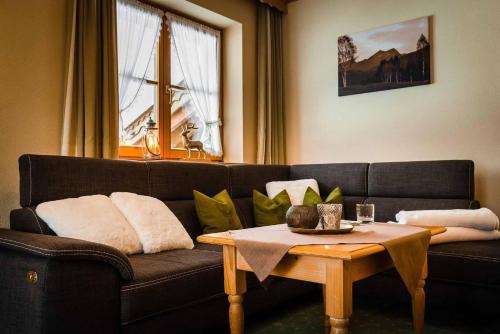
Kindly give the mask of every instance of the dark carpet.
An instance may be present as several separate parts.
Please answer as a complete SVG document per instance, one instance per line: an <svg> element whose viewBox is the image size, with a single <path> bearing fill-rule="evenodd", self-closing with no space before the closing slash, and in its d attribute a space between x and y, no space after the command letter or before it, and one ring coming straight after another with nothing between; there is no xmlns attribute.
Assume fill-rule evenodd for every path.
<svg viewBox="0 0 500 334"><path fill-rule="evenodd" d="M277 334L281 333L294 334L324 334L322 297L318 295L296 301L285 309L274 309L265 315L257 314L246 319L246 334ZM412 323L411 306L395 302L390 303L381 301L356 301L350 323L349 334L382 334L389 333L394 334L413 333ZM500 333L500 320L497 316L485 315L479 310L474 314L470 314L470 309L463 313L459 304L452 310L435 306L426 310L425 334L443 334Z"/></svg>

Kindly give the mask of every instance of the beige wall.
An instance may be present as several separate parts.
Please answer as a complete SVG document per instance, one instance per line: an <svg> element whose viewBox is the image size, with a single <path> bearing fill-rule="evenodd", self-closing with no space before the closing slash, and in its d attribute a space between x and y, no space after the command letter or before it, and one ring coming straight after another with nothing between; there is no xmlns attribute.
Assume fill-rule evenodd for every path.
<svg viewBox="0 0 500 334"><path fill-rule="evenodd" d="M59 154L64 84L66 21L66 0L8 0L0 2L0 81L0 227L9 226L8 215L11 209L19 206L17 158L23 153L52 154ZM255 52L256 30L256 7L253 0L233 0L229 1L209 0L190 0L194 3L241 23L242 32L230 31L234 40L239 40L242 45L242 63L237 64L237 59L227 66L240 66L239 80L243 82L243 96L232 99L228 105L243 101L242 116L235 115L229 119L229 124L238 122L238 127L243 128L243 136L236 145L243 148L241 154L232 154L235 160L250 162L255 161L256 141L256 56Z"/></svg>
<svg viewBox="0 0 500 334"><path fill-rule="evenodd" d="M257 83L256 40L256 30L257 12L255 0L189 0L189 1L236 21L242 23L242 40L243 46L242 50L243 74L243 162L254 162L256 159L256 137L257 115L256 105L257 93L256 87ZM225 110L224 112L231 112Z"/></svg>
<svg viewBox="0 0 500 334"><path fill-rule="evenodd" d="M429 159L473 159L476 164L476 197L500 215L500 65L500 19L500 0L420 0L416 1L386 0L302 0L289 4L289 13L285 20L285 53L287 149L288 161L292 163L422 160ZM426 15L433 15L433 29L432 44L434 81L431 85L343 97L337 97L337 57L336 40L339 35L360 31Z"/></svg>
<svg viewBox="0 0 500 334"><path fill-rule="evenodd" d="M223 65L222 63L223 99L223 120L224 128L223 139L224 161L236 163L244 161L244 126L243 117L244 113L243 108L243 82L244 84L243 75L242 24L238 23L229 26L223 30L222 53Z"/></svg>
<svg viewBox="0 0 500 334"><path fill-rule="evenodd" d="M65 0L37 1L20 1L9 0L0 2L0 158L0 227L8 226L8 215L11 209L19 206L17 158L24 153L57 154L59 150L63 98L65 49Z"/></svg>

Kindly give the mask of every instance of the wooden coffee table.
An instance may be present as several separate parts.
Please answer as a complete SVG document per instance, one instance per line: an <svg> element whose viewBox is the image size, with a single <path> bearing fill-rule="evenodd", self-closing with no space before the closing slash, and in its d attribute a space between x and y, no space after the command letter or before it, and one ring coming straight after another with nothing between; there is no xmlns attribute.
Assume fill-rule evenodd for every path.
<svg viewBox="0 0 500 334"><path fill-rule="evenodd" d="M326 245L296 246L292 247L270 275L322 284L325 310L325 332L333 334L348 334L349 317L352 313L352 283L371 276L391 268L394 266L388 253L384 247L378 244L344 244L340 245ZM223 246L224 278L224 286L229 302L229 318L231 334L244 334L244 325L243 296L246 291L246 271L253 271L243 257L239 254L234 241L227 232L202 235L197 238L199 242ZM424 333L425 292L424 287L427 276L427 259L416 292L412 297L413 321L416 334ZM433 235L445 232L447 228L441 227L426 227Z"/></svg>

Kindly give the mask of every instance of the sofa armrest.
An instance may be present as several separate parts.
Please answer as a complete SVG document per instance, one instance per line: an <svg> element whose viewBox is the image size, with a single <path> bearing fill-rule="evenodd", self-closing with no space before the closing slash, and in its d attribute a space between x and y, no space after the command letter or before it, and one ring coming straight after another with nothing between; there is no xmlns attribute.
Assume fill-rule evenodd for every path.
<svg viewBox="0 0 500 334"><path fill-rule="evenodd" d="M15 209L10 212L10 228L13 230L31 233L39 234L52 235L57 235L50 228L36 213L36 208L28 207L23 208Z"/></svg>
<svg viewBox="0 0 500 334"><path fill-rule="evenodd" d="M104 245L66 238L0 229L0 333L49 333L53 334L66 333L121 333L121 287L125 280L132 280L133 274L128 258L118 250Z"/></svg>
<svg viewBox="0 0 500 334"><path fill-rule="evenodd" d="M0 250L6 249L35 256L59 260L83 260L101 262L107 263L117 270L124 281L131 281L134 277L133 270L127 256L120 251L112 247L104 245L81 240L48 235L28 233L5 229L0 229Z"/></svg>

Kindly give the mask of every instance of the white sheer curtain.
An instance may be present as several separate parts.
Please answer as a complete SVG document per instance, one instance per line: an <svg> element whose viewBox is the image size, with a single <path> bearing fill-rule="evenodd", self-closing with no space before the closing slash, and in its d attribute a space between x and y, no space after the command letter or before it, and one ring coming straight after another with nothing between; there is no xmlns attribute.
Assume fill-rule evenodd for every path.
<svg viewBox="0 0 500 334"><path fill-rule="evenodd" d="M117 38L118 60L119 90L120 128L120 138L123 142L123 119L125 115L134 102L143 84L147 69L150 62L160 35L162 23L163 12L155 8L141 3L135 0L117 0Z"/></svg>
<svg viewBox="0 0 500 334"><path fill-rule="evenodd" d="M218 157L222 156L222 148L220 132L219 100L220 90L220 31L215 30L182 17L166 12L173 46L175 49L189 94L197 113L206 125L201 137L205 150L212 155Z"/></svg>

